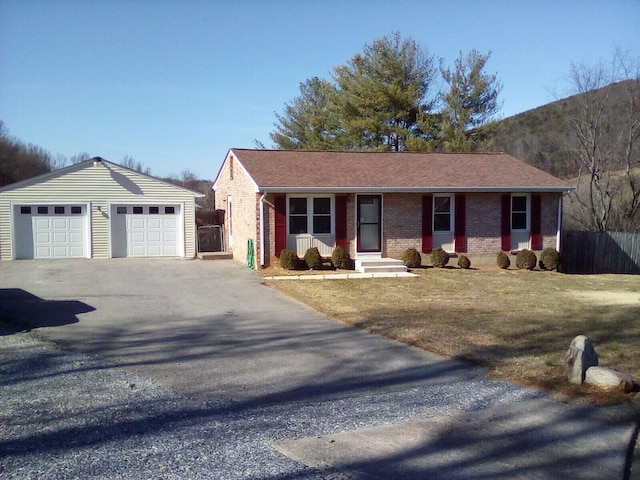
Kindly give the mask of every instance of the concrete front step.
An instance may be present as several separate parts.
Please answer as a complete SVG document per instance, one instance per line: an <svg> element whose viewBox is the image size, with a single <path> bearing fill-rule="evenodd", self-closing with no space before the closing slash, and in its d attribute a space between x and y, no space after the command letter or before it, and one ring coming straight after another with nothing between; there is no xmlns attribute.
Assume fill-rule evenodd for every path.
<svg viewBox="0 0 640 480"><path fill-rule="evenodd" d="M405 265L399 266L393 266L369 266L361 267L358 271L365 273L393 272L402 273L406 273L407 269Z"/></svg>
<svg viewBox="0 0 640 480"><path fill-rule="evenodd" d="M357 271L364 273L391 272L407 272L407 268L402 261L390 258L377 258L375 259L357 259L355 262L355 267Z"/></svg>
<svg viewBox="0 0 640 480"><path fill-rule="evenodd" d="M222 260L233 259L232 253L228 252L199 252L197 257L202 260Z"/></svg>

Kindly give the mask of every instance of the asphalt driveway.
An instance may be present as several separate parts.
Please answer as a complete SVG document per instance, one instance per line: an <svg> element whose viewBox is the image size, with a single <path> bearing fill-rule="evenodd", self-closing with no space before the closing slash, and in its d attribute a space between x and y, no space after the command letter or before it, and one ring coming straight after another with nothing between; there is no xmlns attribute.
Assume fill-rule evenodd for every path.
<svg viewBox="0 0 640 480"><path fill-rule="evenodd" d="M43 261L2 263L0 289L7 289L3 307L6 316L37 329L39 336L76 351L100 356L189 396L223 403L236 402L262 403L346 396L360 393L410 387L414 383L456 381L480 374L467 366L337 323L261 284L260 276L231 261L123 260L108 261Z"/></svg>
<svg viewBox="0 0 640 480"><path fill-rule="evenodd" d="M54 396L101 405L90 412L70 406L69 420L93 424L98 410L101 428L61 427L62 431L46 431L62 419L48 417L46 427L28 422L32 439L5 414L1 428L7 441L0 448L12 452L0 466L8 478L26 478L29 465L45 465L53 451L58 462L78 467L66 473L65 478L339 478L423 478L427 471L430 478L495 478L498 470L503 478L553 478L568 468L583 468L593 475L573 478L601 478L604 471L622 478L634 425L618 416L557 405L536 392L485 379L482 371L333 321L261 284L260 277L232 261L140 260L125 259L104 261L5 261L0 267L0 319L4 318L2 372L8 398L36 389L49 407ZM121 454L89 475L80 467L101 449L107 458L116 448ZM17 415L34 416L23 402L14 401L8 410ZM84 438L77 447L60 449L58 438ZM160 445L166 446L154 461L147 458ZM569 448L581 437L590 439L579 447ZM490 449L473 458L479 444ZM324 442L325 435L344 435ZM455 446L442 440L453 436ZM150 405L148 397L163 400ZM555 454L550 463L548 448ZM42 477L41 469L32 478Z"/></svg>

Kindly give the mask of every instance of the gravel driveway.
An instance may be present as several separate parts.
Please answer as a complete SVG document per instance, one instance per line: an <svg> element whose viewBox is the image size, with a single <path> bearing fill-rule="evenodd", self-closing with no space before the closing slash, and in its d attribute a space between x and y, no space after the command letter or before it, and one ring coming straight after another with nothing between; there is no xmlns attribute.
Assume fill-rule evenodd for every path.
<svg viewBox="0 0 640 480"><path fill-rule="evenodd" d="M279 443L482 410L540 398L538 393L484 378L482 371L334 322L260 284L260 277L235 263L168 260L65 261L6 261L0 268L0 340L0 378L3 406L0 418L0 477L5 478L77 478L232 479L391 478L361 466L332 468L330 461L309 466L280 453ZM462 478L466 462L457 462L458 475L450 464L431 470L431 478ZM602 468L612 468L603 458L598 459Z"/></svg>

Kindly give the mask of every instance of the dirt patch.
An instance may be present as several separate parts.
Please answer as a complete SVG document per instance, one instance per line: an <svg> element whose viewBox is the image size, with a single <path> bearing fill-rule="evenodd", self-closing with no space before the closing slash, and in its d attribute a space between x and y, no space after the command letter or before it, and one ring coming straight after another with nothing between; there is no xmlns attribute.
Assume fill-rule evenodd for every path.
<svg viewBox="0 0 640 480"><path fill-rule="evenodd" d="M616 291L586 291L573 291L569 293L574 296L579 300L583 302L601 305L635 305L640 307L640 292Z"/></svg>

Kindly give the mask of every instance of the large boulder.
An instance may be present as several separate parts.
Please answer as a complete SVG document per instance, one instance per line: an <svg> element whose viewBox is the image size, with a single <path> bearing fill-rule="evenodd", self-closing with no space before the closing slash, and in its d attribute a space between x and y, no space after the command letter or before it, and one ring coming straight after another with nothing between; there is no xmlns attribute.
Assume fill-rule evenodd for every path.
<svg viewBox="0 0 640 480"><path fill-rule="evenodd" d="M576 384L580 384L584 382L587 369L598 365L598 356L590 340L585 335L579 335L573 339L568 350L565 355L564 359L565 367L570 382Z"/></svg>
<svg viewBox="0 0 640 480"><path fill-rule="evenodd" d="M628 392L632 391L634 384L632 377L626 373L603 367L597 366L592 366L586 370L584 382L601 388L610 389L619 389Z"/></svg>

